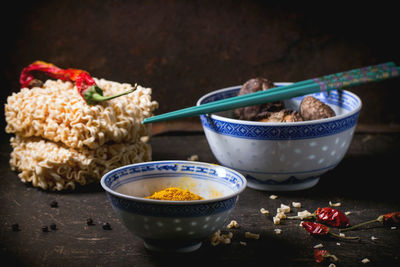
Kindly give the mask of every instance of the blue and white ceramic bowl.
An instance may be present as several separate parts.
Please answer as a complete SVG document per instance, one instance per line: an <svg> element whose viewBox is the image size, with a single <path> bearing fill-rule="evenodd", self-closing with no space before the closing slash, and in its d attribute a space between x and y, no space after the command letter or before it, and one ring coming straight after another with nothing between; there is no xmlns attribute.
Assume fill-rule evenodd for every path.
<svg viewBox="0 0 400 267"><path fill-rule="evenodd" d="M126 226L131 232L144 240L145 247L151 250L185 252L195 250L200 247L203 240L222 228L228 216L235 206L239 195L246 187L246 180L242 174L228 168L213 164L188 161L155 161L129 165L110 171L101 178L101 185L106 191L113 208ZM177 187L188 190L201 196L206 199L191 201L169 201L149 199L144 198L168 187Z"/></svg>
<svg viewBox="0 0 400 267"><path fill-rule="evenodd" d="M273 191L282 191L299 190L309 188L317 184L321 175L338 165L348 149L351 142L361 108L361 100L353 93L344 90L311 94L316 98L329 105L336 113L335 117L311 121L284 123L258 122L233 119L233 111L229 111L212 114L202 115L201 120L206 137L213 153L220 164L238 171L245 175L249 187L262 190ZM236 96L242 86L234 86L209 93L198 100L197 105ZM303 97L297 97L283 101L287 107L297 111ZM277 86L286 85L290 83L276 83Z"/></svg>

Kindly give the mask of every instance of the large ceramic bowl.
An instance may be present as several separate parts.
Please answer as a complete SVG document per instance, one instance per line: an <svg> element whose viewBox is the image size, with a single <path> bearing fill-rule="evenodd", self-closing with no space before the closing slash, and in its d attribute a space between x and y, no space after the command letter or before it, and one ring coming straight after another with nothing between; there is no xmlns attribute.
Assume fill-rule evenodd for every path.
<svg viewBox="0 0 400 267"><path fill-rule="evenodd" d="M203 240L211 235L223 226L228 216L233 209L238 199L239 194L246 188L246 179L238 172L218 165L191 161L158 161L130 165L113 170L104 175L101 180L101 185L106 191L113 208L127 228L134 234L144 240L145 247L151 250L185 252L195 250L200 247ZM144 198L168 187L177 187L185 189L202 196L205 200L185 201L157 200Z"/></svg>
<svg viewBox="0 0 400 267"><path fill-rule="evenodd" d="M217 160L224 166L234 169L245 175L249 187L262 190L275 191L286 190L299 190L309 188L317 184L321 175L335 167L343 158L350 145L361 108L361 100L353 93L345 90L311 94L316 98L329 105L335 112L336 116L329 118L310 121L285 123L260 122L239 120L233 118L233 112L229 111L212 114L202 115L201 120L206 137L210 147ZM236 96L242 86L234 86L209 93L198 100L197 105ZM303 97L297 97L283 101L286 107L297 110ZM278 87L289 83L276 83Z"/></svg>

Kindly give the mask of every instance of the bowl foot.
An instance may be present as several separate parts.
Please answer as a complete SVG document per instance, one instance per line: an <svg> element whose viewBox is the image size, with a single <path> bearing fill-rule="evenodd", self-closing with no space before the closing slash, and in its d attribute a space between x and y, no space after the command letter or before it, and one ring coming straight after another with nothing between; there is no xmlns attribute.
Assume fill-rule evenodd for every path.
<svg viewBox="0 0 400 267"><path fill-rule="evenodd" d="M307 189L312 187L316 185L319 181L319 177L312 177L314 178L305 179L305 181L293 184L265 184L255 181L250 180L252 179L248 179L247 183L247 187L259 190L268 191L295 191Z"/></svg>
<svg viewBox="0 0 400 267"><path fill-rule="evenodd" d="M145 248L152 251L163 252L168 252L185 253L194 251L200 248L202 244L202 242L188 243L181 243L183 244L176 243L172 243L168 245L164 243L165 242L160 243L156 241L151 241L145 240L144 243Z"/></svg>

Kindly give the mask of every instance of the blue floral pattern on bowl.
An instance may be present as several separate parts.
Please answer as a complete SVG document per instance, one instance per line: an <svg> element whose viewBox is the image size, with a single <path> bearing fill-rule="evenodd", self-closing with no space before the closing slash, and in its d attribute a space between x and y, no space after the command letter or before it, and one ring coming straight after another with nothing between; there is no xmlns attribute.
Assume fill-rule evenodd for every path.
<svg viewBox="0 0 400 267"><path fill-rule="evenodd" d="M223 226L227 218L237 202L239 194L246 188L247 181L245 177L238 172L219 165L192 161L173 161L146 162L126 166L110 171L101 178L101 185L106 191L112 207L125 225L131 232L144 240L145 247L151 250L182 252L192 251L198 249L203 241ZM183 188L187 186L199 191L204 200L184 201L155 200L145 198L156 191L175 186Z"/></svg>
<svg viewBox="0 0 400 267"><path fill-rule="evenodd" d="M138 202L134 202L127 199L121 198L116 197L110 194L107 194L113 206L119 209L132 213L150 216L163 217L190 217L205 216L222 212L232 209L236 202L237 197L233 197L222 201L205 204L185 205L186 204L172 205L156 205L152 203Z"/></svg>
<svg viewBox="0 0 400 267"><path fill-rule="evenodd" d="M309 125L287 126L283 125L278 128L272 128L269 126L262 126L246 125L213 119L206 115L202 115L200 116L203 126L211 130L220 134L241 138L264 140L273 140L302 139L332 135L346 130L355 126L358 119L359 111L351 116L343 118L339 120L331 121L314 125Z"/></svg>
<svg viewBox="0 0 400 267"><path fill-rule="evenodd" d="M351 142L361 109L361 100L354 94L346 90L315 93L310 95L331 106L337 116L324 119L310 121L279 123L249 121L234 119L232 110L211 114L201 115L200 117L206 137L212 152L221 165L240 171L248 180L248 186L256 189L274 191L282 190L286 191L306 189L317 184L321 175L337 166L344 156ZM196 104L199 105L236 96L242 86L235 86L214 91L200 98ZM300 103L304 96L283 100L286 107L295 110L299 109ZM286 85L277 83L276 86Z"/></svg>

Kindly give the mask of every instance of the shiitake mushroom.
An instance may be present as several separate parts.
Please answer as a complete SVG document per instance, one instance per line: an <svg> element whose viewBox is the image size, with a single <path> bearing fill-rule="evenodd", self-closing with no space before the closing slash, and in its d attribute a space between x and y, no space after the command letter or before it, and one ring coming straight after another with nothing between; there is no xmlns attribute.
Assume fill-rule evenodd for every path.
<svg viewBox="0 0 400 267"><path fill-rule="evenodd" d="M236 119L244 120L268 122L295 122L328 118L336 115L333 109L319 100L311 96L305 96L301 102L299 112L288 109L285 109L283 101L278 101L272 102L240 108L234 109L234 115ZM242 95L252 93L263 90L267 90L274 87L274 85L272 81L266 78L258 77L249 80L245 82L240 90L238 95Z"/></svg>
<svg viewBox="0 0 400 267"><path fill-rule="evenodd" d="M332 117L336 115L333 109L329 106L317 99L311 96L305 96L301 102L300 107L300 113L303 119L306 120L314 120Z"/></svg>
<svg viewBox="0 0 400 267"><path fill-rule="evenodd" d="M259 119L261 115L259 114L266 114L269 112L274 112L283 109L283 101L278 101L262 104L256 105L240 108L234 109L234 114L235 118L242 120L249 120L253 121ZM240 90L238 95L242 95L252 93L263 90L267 90L274 87L273 81L265 78L259 77L257 78L253 78L245 82Z"/></svg>

